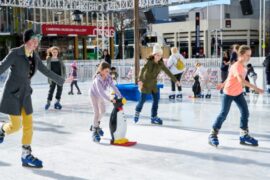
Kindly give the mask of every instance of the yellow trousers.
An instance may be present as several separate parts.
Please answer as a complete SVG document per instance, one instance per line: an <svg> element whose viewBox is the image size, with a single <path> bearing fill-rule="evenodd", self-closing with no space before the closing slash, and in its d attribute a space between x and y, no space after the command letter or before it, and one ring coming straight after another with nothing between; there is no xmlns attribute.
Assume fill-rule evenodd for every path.
<svg viewBox="0 0 270 180"><path fill-rule="evenodd" d="M15 132L20 130L21 126L21 122L22 124L23 132L22 141L22 145L30 145L32 141L33 131L32 118L32 114L27 115L24 109L22 107L21 116L19 116L9 115L10 122L4 124L3 129L4 130L6 134L11 134Z"/></svg>

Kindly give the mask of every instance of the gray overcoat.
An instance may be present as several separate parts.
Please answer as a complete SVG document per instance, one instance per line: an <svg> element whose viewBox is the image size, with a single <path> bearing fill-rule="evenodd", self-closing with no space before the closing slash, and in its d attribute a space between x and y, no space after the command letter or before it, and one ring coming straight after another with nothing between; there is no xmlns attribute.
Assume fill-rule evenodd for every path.
<svg viewBox="0 0 270 180"><path fill-rule="evenodd" d="M0 74L4 73L9 67L9 73L4 86L2 97L0 101L0 112L11 115L21 115L22 108L24 108L27 114L32 114L33 110L31 96L32 92L31 83L31 79L27 76L29 76L30 66L29 61L25 54L25 49L24 45L17 48L11 49L10 53L4 58L0 65ZM51 79L59 85L63 85L65 80L53 72L47 69L47 68L42 62L38 54L34 51L33 55L35 62L35 74L37 70L38 70L46 76Z"/></svg>

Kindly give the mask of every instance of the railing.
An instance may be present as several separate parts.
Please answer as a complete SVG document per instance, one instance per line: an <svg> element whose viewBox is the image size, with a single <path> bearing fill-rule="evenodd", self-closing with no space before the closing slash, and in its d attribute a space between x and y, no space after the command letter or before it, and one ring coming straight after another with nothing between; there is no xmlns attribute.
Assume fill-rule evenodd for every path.
<svg viewBox="0 0 270 180"><path fill-rule="evenodd" d="M192 75L194 71L194 67L197 62L199 62L208 69L210 80L213 88L218 82L221 82L220 69L222 62L219 58L211 58L199 59L193 58L195 59L185 59L184 62L186 67L186 71L183 77L181 82L184 87L189 87L193 84L193 80ZM112 60L112 66L116 67L117 71L119 75L119 82L134 82L134 59L126 59L124 60ZM79 77L79 81L87 81L91 79L94 75L96 71L97 65L101 62L97 61L78 61ZM254 57L256 58L251 58L250 63L256 68L262 68L263 58ZM164 84L168 84L169 80L168 76L161 72L158 77L158 81ZM144 60L140 60L140 66L142 67L146 61ZM68 69L70 68L70 61L66 61ZM165 63L168 60L164 59Z"/></svg>
<svg viewBox="0 0 270 180"><path fill-rule="evenodd" d="M194 67L195 63L199 62L203 64L208 70L213 86L221 80L220 75L221 60L218 58L213 58L209 59L188 59L184 60L186 67L186 72L182 80L182 86L190 87L193 82L192 75L194 71ZM112 60L112 66L116 67L117 71L119 75L119 82L128 82L126 81L133 82L134 80L134 59L127 59L123 60ZM97 67L100 62L98 61L80 60L82 61L77 61L78 69L78 77L79 81L90 81L95 74L97 69ZM32 84L47 84L47 78L39 73L38 72L32 81ZM250 63L252 63L254 67L258 68L258 67L262 68L262 65L264 58L251 58ZM169 84L169 79L162 71L158 77L159 81L165 84ZM64 61L67 69L67 77L71 71L71 65L72 61ZM8 74L7 70L4 74L0 75L0 83L2 86ZM146 60L140 60L140 66L142 67ZM166 59L165 62L166 64Z"/></svg>

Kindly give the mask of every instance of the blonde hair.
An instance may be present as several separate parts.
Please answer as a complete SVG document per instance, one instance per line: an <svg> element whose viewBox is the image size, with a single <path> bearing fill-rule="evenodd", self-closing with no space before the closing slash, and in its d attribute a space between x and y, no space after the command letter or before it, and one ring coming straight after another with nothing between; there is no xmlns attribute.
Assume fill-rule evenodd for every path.
<svg viewBox="0 0 270 180"><path fill-rule="evenodd" d="M200 61L199 63L198 61L196 64L195 62L195 67L200 67L201 65Z"/></svg>
<svg viewBox="0 0 270 180"><path fill-rule="evenodd" d="M51 56L52 58L52 52L53 50L57 50L58 52L58 57L60 53L60 48L56 46L53 46L47 49L47 54L46 59L50 58Z"/></svg>
<svg viewBox="0 0 270 180"><path fill-rule="evenodd" d="M238 51L240 46L239 44L233 44L232 47L232 49L236 49L234 50Z"/></svg>
<svg viewBox="0 0 270 180"><path fill-rule="evenodd" d="M179 52L178 51L177 47L172 47L171 50L171 54L175 54Z"/></svg>
<svg viewBox="0 0 270 180"><path fill-rule="evenodd" d="M252 49L247 45L241 45L238 50L237 52L239 56L243 55L244 54L248 51Z"/></svg>

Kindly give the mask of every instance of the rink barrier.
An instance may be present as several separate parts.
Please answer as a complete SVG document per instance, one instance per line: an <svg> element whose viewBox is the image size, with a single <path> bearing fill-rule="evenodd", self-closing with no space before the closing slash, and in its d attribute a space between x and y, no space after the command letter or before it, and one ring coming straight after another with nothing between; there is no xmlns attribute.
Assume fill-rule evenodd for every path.
<svg viewBox="0 0 270 180"><path fill-rule="evenodd" d="M138 85L137 85L133 83L126 83L122 84L117 84L116 87L118 88L122 95L124 97L128 100L135 101L139 101L139 100L141 96L141 92L139 90ZM159 100L160 98L160 89L164 87L164 85L163 84L159 84L157 85L158 93L157 91L158 95ZM146 100L152 100L152 95L148 94L146 97Z"/></svg>
<svg viewBox="0 0 270 180"><path fill-rule="evenodd" d="M183 76L181 83L182 83L183 87L190 87L193 83L192 73L194 72L194 67L197 62L199 62L208 69L209 75L210 73L210 78L211 84L213 88L217 83L221 81L220 71L221 63L220 58L206 58L202 59L187 59L183 60L185 64L186 68L186 72ZM125 82L134 82L134 59L126 59L124 60L112 60L112 66L116 67L119 76L118 83ZM78 70L78 81L82 82L86 81L90 81L92 79L96 72L97 67L100 62L101 61L77 60ZM257 58L251 58L250 63L255 67L255 71L257 71L258 75L258 82L261 82L261 87L263 87L265 80L265 75L263 72L263 68L262 64L265 58L261 58L255 57ZM32 84L48 84L48 79L39 72L32 78ZM158 82L169 86L170 81L168 77L162 71L158 77ZM72 61L69 60L64 62L66 66L67 78L71 72L71 67ZM3 85L9 71L7 71L0 76L0 85ZM140 67L143 67L145 60L140 60ZM168 59L164 59L165 65ZM43 62L46 64L46 61Z"/></svg>

